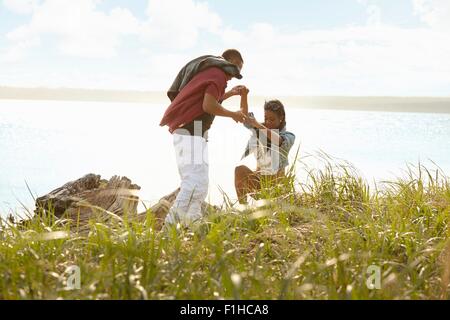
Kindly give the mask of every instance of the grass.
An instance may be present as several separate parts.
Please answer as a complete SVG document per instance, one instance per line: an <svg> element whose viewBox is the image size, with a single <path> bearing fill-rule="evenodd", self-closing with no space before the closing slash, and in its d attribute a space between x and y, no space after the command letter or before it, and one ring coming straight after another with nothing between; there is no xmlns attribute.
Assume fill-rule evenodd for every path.
<svg viewBox="0 0 450 320"><path fill-rule="evenodd" d="M270 199L259 201L260 206L241 211L225 205L219 212L210 212L202 224L191 230L173 228L166 231L157 231L155 218L149 210L143 223L125 217L102 223L91 220L88 233L78 233L73 225L50 216L42 216L22 228L3 220L0 227L0 299L448 299L450 278L450 244L449 240L450 181L438 168L432 171L422 166L408 166L404 176L372 187L360 177L352 166L323 155L321 159L323 166L318 169L305 168L307 178L300 183L291 174L285 184L265 189L260 196ZM73 264L80 268L81 288L73 290L66 289L69 274L64 272ZM380 289L369 289L371 265L380 270Z"/></svg>

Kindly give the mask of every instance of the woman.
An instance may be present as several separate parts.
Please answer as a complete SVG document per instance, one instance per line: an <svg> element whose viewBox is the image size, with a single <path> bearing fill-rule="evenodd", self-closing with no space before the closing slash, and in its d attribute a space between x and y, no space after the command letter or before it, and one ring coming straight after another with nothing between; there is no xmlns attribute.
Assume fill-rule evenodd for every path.
<svg viewBox="0 0 450 320"><path fill-rule="evenodd" d="M248 115L248 119L244 124L248 129L252 130L252 134L242 159L252 153L256 154L257 166L256 171L253 171L246 166L242 165L235 168L235 187L239 202L243 204L247 203L247 196L261 190L262 186L282 180L285 176L285 169L288 165L288 154L295 141L295 136L293 133L286 131L286 116L283 104L278 100L273 100L265 102L264 107L264 123L259 123L254 117L252 112L248 113L248 89L244 88L241 93L241 111L246 115Z"/></svg>

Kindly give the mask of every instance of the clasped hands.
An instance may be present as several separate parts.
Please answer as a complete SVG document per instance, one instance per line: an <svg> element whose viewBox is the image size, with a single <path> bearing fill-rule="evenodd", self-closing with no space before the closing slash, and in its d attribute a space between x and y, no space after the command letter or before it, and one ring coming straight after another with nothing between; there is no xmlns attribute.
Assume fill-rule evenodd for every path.
<svg viewBox="0 0 450 320"><path fill-rule="evenodd" d="M249 90L246 86L242 85L239 85L234 87L229 91L229 95L232 96L238 95L241 96L241 99L247 99L248 94ZM237 122L244 123L245 123L249 120L249 116L241 110L233 112L232 119Z"/></svg>

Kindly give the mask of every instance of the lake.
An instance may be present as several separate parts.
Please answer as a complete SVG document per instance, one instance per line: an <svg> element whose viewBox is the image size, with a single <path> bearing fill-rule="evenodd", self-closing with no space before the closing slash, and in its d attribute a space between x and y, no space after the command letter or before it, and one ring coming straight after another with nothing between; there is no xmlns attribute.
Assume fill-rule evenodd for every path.
<svg viewBox="0 0 450 320"><path fill-rule="evenodd" d="M108 179L113 175L126 176L142 187L140 197L146 205L151 205L161 197L177 188L179 180L170 132L158 124L167 105L135 103L0 100L0 213L4 216L20 207L19 200L32 210L34 201L27 189L28 184L34 196L40 196L68 182L89 173L99 174ZM435 161L445 173L450 174L450 114L355 111L298 108L294 106L287 106L287 129L296 134L297 139L290 156L292 161L297 149L302 160L309 161L307 156L321 150L332 156L350 161L368 181L392 179L402 173L408 163L416 164L420 162L433 170ZM241 162L254 167L254 159L240 160L250 133L247 129L229 119L216 118L209 135L210 183L209 201L216 204L222 204L221 189L234 199L234 167ZM262 106L249 106L261 121L263 114ZM296 170L303 170L303 164L299 163Z"/></svg>

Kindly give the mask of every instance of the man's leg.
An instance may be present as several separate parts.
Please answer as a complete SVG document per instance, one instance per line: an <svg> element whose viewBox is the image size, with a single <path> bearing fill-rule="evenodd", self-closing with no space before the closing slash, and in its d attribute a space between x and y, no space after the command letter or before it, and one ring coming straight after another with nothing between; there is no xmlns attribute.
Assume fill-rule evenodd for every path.
<svg viewBox="0 0 450 320"><path fill-rule="evenodd" d="M181 180L180 191L171 208L165 220L167 224L174 224L179 222L184 225L188 225L202 217L201 206L207 195L208 189L208 164L203 157L204 152L207 156L207 144L205 139L197 136L181 135L174 134L174 145L177 158L177 163Z"/></svg>

